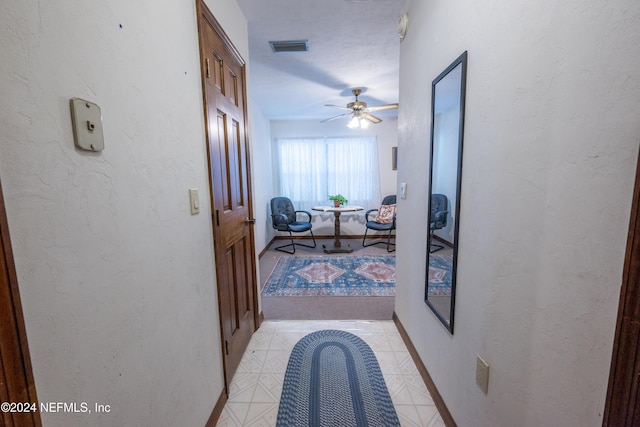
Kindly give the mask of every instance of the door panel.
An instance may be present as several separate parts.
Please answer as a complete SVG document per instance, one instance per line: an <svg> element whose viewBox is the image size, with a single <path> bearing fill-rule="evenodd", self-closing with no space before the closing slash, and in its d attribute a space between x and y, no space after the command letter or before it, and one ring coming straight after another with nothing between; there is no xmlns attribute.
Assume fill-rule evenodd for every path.
<svg viewBox="0 0 640 427"><path fill-rule="evenodd" d="M245 220L252 217L249 156L246 132L245 71L244 62L227 39L222 30L201 0L199 6L199 26L206 128L207 134L214 242L217 274L226 385L230 382L251 336L257 325L257 297L254 236L251 221Z"/></svg>
<svg viewBox="0 0 640 427"><path fill-rule="evenodd" d="M640 394L640 296L640 158L639 156L630 220L626 253L622 281L618 317L614 342L608 389L603 420L603 426L635 426L640 425Z"/></svg>
<svg viewBox="0 0 640 427"><path fill-rule="evenodd" d="M29 402L37 404L37 398L32 373L26 337L12 252L1 186L0 187L0 402ZM0 426L41 426L39 413L30 411L22 413L10 412L0 412Z"/></svg>

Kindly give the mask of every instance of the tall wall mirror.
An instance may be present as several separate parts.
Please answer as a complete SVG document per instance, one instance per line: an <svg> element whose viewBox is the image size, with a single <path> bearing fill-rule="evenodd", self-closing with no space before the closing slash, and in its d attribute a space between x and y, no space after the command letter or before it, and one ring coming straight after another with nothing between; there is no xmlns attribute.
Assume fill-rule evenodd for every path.
<svg viewBox="0 0 640 427"><path fill-rule="evenodd" d="M429 221L429 232L427 246L427 265L425 302L453 335L455 298L461 180L466 82L467 52L465 52L433 80L432 87L429 193L428 197L430 214Z"/></svg>

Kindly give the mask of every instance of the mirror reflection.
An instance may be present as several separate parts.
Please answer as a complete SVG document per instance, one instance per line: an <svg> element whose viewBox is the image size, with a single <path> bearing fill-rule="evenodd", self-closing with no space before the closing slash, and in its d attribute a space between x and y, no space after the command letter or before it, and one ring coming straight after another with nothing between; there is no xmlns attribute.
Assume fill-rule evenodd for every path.
<svg viewBox="0 0 640 427"><path fill-rule="evenodd" d="M429 201L429 234L427 246L427 272L425 301L451 333L453 333L458 234L462 161L462 150L464 127L464 113L466 78L466 64L467 52L464 52L432 82L432 104Z"/></svg>

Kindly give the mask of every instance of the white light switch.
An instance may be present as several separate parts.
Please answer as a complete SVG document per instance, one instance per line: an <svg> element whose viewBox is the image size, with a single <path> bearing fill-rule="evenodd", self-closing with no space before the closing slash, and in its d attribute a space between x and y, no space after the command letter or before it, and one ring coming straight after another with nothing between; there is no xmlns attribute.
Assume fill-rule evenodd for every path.
<svg viewBox="0 0 640 427"><path fill-rule="evenodd" d="M200 211L198 189L189 189L190 203L191 214L194 215L199 213Z"/></svg>
<svg viewBox="0 0 640 427"><path fill-rule="evenodd" d="M79 148L84 150L98 152L104 150L104 143L101 110L98 105L79 98L72 98L70 101L73 131L74 135L75 145Z"/></svg>
<svg viewBox="0 0 640 427"><path fill-rule="evenodd" d="M490 368L489 364L478 355L477 354L476 369L476 382L477 384L486 395L488 391L489 372Z"/></svg>
<svg viewBox="0 0 640 427"><path fill-rule="evenodd" d="M400 196L402 199L406 199L407 191L407 183L400 183Z"/></svg>

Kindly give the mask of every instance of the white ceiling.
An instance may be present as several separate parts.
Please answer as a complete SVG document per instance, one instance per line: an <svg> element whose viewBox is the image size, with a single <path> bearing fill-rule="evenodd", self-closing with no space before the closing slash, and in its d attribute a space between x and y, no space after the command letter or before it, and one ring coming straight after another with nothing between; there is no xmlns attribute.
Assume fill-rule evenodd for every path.
<svg viewBox="0 0 640 427"><path fill-rule="evenodd" d="M334 104L344 106L355 99L350 89L362 86L363 92L359 99L371 106L398 102L399 56L400 39L397 33L397 22L405 7L405 0L237 0L248 22L250 61L249 75L250 95L268 119L275 120L306 119L324 119L340 114L340 110L324 106ZM268 41L296 40L309 39L309 52L273 53ZM375 112L380 117L397 116L397 110Z"/></svg>

